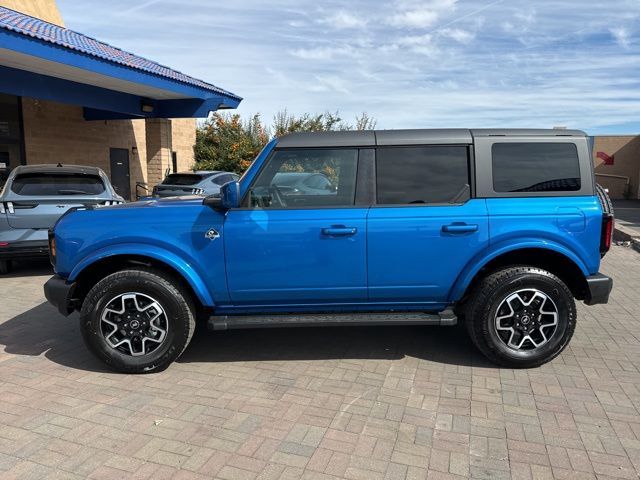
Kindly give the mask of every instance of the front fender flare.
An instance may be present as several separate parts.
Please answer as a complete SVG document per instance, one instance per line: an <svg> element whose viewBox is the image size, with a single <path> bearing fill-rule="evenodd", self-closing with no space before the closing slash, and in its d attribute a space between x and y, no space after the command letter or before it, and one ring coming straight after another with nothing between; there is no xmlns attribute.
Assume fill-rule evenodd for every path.
<svg viewBox="0 0 640 480"><path fill-rule="evenodd" d="M565 246L553 240L545 239L525 238L527 239L521 239L514 243L512 239L492 246L475 257L467 264L457 279L449 294L449 301L453 302L461 299L472 280L480 270L492 260L504 254L519 250L533 248L552 251L563 255L576 264L585 276L589 276L589 271L585 263L573 252Z"/></svg>
<svg viewBox="0 0 640 480"><path fill-rule="evenodd" d="M133 255L151 258L161 262L176 270L192 288L201 304L205 306L214 306L215 304L210 292L202 278L193 266L193 264L172 252L160 247L148 244L122 243L102 248L92 252L77 263L69 275L68 280L73 281L88 267L96 262L112 256L123 255Z"/></svg>

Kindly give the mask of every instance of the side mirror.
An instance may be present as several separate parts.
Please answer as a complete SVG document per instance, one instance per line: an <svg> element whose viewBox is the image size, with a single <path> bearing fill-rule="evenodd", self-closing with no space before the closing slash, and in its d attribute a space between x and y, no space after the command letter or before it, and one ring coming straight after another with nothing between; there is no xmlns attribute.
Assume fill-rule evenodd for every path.
<svg viewBox="0 0 640 480"><path fill-rule="evenodd" d="M203 201L203 204L211 208L219 210L226 210L238 207L240 202L240 186L238 181L231 181L220 187L220 194L211 195L206 197Z"/></svg>

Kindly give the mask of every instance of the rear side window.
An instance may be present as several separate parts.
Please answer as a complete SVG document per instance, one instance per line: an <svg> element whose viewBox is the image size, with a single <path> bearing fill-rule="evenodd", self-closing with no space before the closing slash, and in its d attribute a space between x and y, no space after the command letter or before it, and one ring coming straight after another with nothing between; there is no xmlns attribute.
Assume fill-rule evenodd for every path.
<svg viewBox="0 0 640 480"><path fill-rule="evenodd" d="M492 147L492 161L493 187L495 192L541 192L574 191L580 190L581 186L578 152L574 143L495 143Z"/></svg>
<svg viewBox="0 0 640 480"><path fill-rule="evenodd" d="M10 189L17 194L27 196L52 196L75 195L99 195L105 191L105 186L101 178L97 175L75 174L43 173L28 173L17 175L13 181Z"/></svg>
<svg viewBox="0 0 640 480"><path fill-rule="evenodd" d="M199 175L195 174L170 174L165 178L161 184L166 185L178 185L187 186L194 185L198 183L204 178Z"/></svg>
<svg viewBox="0 0 640 480"><path fill-rule="evenodd" d="M377 204L423 204L446 203L462 203L470 198L468 150L466 146L422 146L420 147L390 147L378 148L376 161L377 181Z"/></svg>

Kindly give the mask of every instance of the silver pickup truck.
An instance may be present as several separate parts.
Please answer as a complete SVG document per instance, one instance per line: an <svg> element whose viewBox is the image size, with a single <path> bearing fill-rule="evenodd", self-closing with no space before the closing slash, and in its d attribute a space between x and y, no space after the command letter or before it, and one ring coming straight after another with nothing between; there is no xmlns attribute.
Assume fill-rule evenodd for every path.
<svg viewBox="0 0 640 480"><path fill-rule="evenodd" d="M92 205L110 205L124 203L124 199L116 193L105 173L97 167L59 165L39 165L19 166L11 172L0 194L0 274L5 274L9 272L12 260L19 257L46 256L48 252L48 229L53 227L58 218L71 208Z"/></svg>

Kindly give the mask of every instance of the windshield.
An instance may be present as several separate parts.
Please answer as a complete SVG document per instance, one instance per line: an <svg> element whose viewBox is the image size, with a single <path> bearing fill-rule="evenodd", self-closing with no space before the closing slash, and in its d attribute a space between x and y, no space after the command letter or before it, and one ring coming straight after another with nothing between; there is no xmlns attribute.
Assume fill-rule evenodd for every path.
<svg viewBox="0 0 640 480"><path fill-rule="evenodd" d="M105 191L105 186L101 178L97 175L90 175L79 173L26 173L17 175L12 182L11 189L16 194L27 196L46 196L69 195L99 195Z"/></svg>
<svg viewBox="0 0 640 480"><path fill-rule="evenodd" d="M187 186L194 185L202 181L204 177L200 175L196 174L170 174L162 181L161 185L178 185Z"/></svg>

